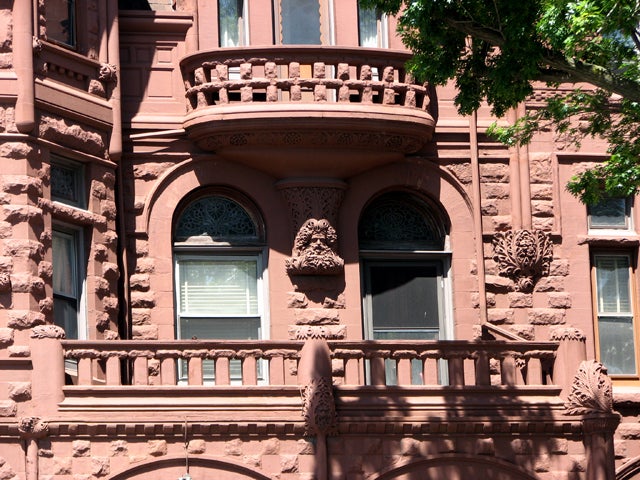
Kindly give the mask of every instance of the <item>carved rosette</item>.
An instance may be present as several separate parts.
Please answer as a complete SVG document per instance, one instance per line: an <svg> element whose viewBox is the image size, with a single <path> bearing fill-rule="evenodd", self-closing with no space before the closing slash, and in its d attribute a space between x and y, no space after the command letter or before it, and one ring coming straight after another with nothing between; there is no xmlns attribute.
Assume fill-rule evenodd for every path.
<svg viewBox="0 0 640 480"><path fill-rule="evenodd" d="M301 391L303 407L302 412L305 424L305 434L309 436L313 436L321 434L335 434L337 430L337 418L333 393L333 387L330 378L321 377L313 378Z"/></svg>
<svg viewBox="0 0 640 480"><path fill-rule="evenodd" d="M581 415L595 413L612 413L613 409L613 404L612 385L605 366L600 363L593 360L589 360L581 363L575 376L571 388L571 392L566 402L565 407L570 415Z"/></svg>
<svg viewBox="0 0 640 480"><path fill-rule="evenodd" d="M49 428L48 423L43 421L40 417L24 417L19 420L18 425L18 430L23 438L41 438L49 434Z"/></svg>
<svg viewBox="0 0 640 480"><path fill-rule="evenodd" d="M65 339L66 335L64 329L58 326L54 325L40 325L35 327L31 331L30 338L46 339L44 338L61 339Z"/></svg>
<svg viewBox="0 0 640 480"><path fill-rule="evenodd" d="M289 275L337 275L342 273L344 268L344 261L337 253L337 232L333 226L337 218L339 206L344 195L345 183L330 180L324 183L306 184L289 181L280 182L279 186L290 209L293 228L296 234L292 251L292 257L286 260L286 270Z"/></svg>
<svg viewBox="0 0 640 480"><path fill-rule="evenodd" d="M548 275L553 257L553 244L548 233L540 230L513 230L496 234L493 241L494 251L494 260L498 263L499 275L514 279L515 289L519 291L528 292L532 290L538 278Z"/></svg>

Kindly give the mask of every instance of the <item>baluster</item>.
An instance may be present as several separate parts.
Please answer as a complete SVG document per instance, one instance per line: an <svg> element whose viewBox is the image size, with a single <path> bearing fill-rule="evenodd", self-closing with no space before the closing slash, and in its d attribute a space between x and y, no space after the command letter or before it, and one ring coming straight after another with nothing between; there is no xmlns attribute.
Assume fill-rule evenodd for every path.
<svg viewBox="0 0 640 480"><path fill-rule="evenodd" d="M482 350L477 352L475 363L476 385L491 385L489 358L487 352Z"/></svg>
<svg viewBox="0 0 640 480"><path fill-rule="evenodd" d="M270 358L269 363L269 385L285 385L284 372L284 357L279 355Z"/></svg>
<svg viewBox="0 0 640 480"><path fill-rule="evenodd" d="M542 385L543 381L542 378L542 366L541 361L539 357L529 357L527 365L527 374L526 385Z"/></svg>
<svg viewBox="0 0 640 480"><path fill-rule="evenodd" d="M257 360L255 356L250 355L242 359L242 385L257 385Z"/></svg>
<svg viewBox="0 0 640 480"><path fill-rule="evenodd" d="M396 103L395 100L396 93L393 87L394 81L394 68L389 66L384 68L382 78L383 81L386 85L384 89L382 103L385 105L393 105Z"/></svg>
<svg viewBox="0 0 640 480"><path fill-rule="evenodd" d="M202 85L206 83L206 78L203 67L195 68L194 75L195 85ZM196 93L197 102L197 106L196 108L209 106L208 104L205 93L201 91Z"/></svg>
<svg viewBox="0 0 640 480"><path fill-rule="evenodd" d="M133 363L133 385L148 385L148 368L147 364L148 360L146 356L139 356L134 358Z"/></svg>
<svg viewBox="0 0 640 480"><path fill-rule="evenodd" d="M243 80L248 80L250 84L241 87L241 102L246 103L253 101L253 88L251 84L252 76L252 63L244 63L240 65L240 78Z"/></svg>
<svg viewBox="0 0 640 480"><path fill-rule="evenodd" d="M229 78L228 73L228 65L216 65L216 69L218 81L221 83L227 82ZM228 92L228 88L226 86L220 88L218 92L218 102L221 104L229 104Z"/></svg>
<svg viewBox="0 0 640 480"><path fill-rule="evenodd" d="M375 356L370 359L371 383L373 385L386 385L385 363L385 359L380 356Z"/></svg>
<svg viewBox="0 0 640 480"><path fill-rule="evenodd" d="M188 384L198 386L203 385L203 371L202 367L203 361L201 357L192 357L188 359Z"/></svg>
<svg viewBox="0 0 640 480"><path fill-rule="evenodd" d="M398 385L411 385L412 381L411 374L411 358L399 358L397 361L397 367Z"/></svg>
<svg viewBox="0 0 640 480"><path fill-rule="evenodd" d="M111 356L107 358L106 363L105 375L106 377L106 385L121 385L120 357L115 356Z"/></svg>
<svg viewBox="0 0 640 480"><path fill-rule="evenodd" d="M339 63L337 69L337 73L336 77L343 82L349 81L350 77L350 68L349 64L345 63ZM344 103L350 101L350 90L348 86L344 83L342 83L338 91L338 102L342 102Z"/></svg>
<svg viewBox="0 0 640 480"><path fill-rule="evenodd" d="M278 102L278 88L276 84L277 72L277 65L273 62L265 62L265 77L270 80L270 85L267 86L266 101L269 102Z"/></svg>
<svg viewBox="0 0 640 480"><path fill-rule="evenodd" d="M413 75L409 73L405 73L405 79L404 81L407 86L407 90L405 93L404 106L412 108L415 108L417 104L416 93L413 85L415 82Z"/></svg>
<svg viewBox="0 0 640 480"><path fill-rule="evenodd" d="M345 358L345 385L362 385L362 365L361 358L354 357L350 358Z"/></svg>
<svg viewBox="0 0 640 480"><path fill-rule="evenodd" d="M230 361L229 357L219 357L215 359L215 385L230 385Z"/></svg>
<svg viewBox="0 0 640 480"><path fill-rule="evenodd" d="M423 362L422 379L423 385L439 385L438 376L438 360L435 358L424 357Z"/></svg>
<svg viewBox="0 0 640 480"><path fill-rule="evenodd" d="M176 385L176 375L175 360L172 358L169 357L161 359L160 372L160 380L162 385Z"/></svg>
<svg viewBox="0 0 640 480"><path fill-rule="evenodd" d="M314 87L314 102L325 102L327 99L327 92L326 85L321 83L317 83ZM320 62L313 63L313 78L321 81L326 78L326 67L324 63Z"/></svg>
<svg viewBox="0 0 640 480"><path fill-rule="evenodd" d="M373 92L372 87L370 83L372 78L372 68L368 65L362 65L360 72L360 79L364 84L362 88L361 97L361 103L370 104L373 100Z"/></svg>
<svg viewBox="0 0 640 480"><path fill-rule="evenodd" d="M92 359L87 357L83 357L78 360L78 385L92 385Z"/></svg>
<svg viewBox="0 0 640 480"><path fill-rule="evenodd" d="M513 355L507 355L501 359L501 378L502 384L508 386L512 386L516 385L516 364L515 359Z"/></svg>
<svg viewBox="0 0 640 480"><path fill-rule="evenodd" d="M463 357L458 355L450 358L448 360L449 384L452 386L464 386L464 364Z"/></svg>
<svg viewBox="0 0 640 480"><path fill-rule="evenodd" d="M291 101L301 101L302 97L301 88L299 84L300 76L300 64L297 62L291 62L289 65L289 77L292 83L290 90L290 97Z"/></svg>

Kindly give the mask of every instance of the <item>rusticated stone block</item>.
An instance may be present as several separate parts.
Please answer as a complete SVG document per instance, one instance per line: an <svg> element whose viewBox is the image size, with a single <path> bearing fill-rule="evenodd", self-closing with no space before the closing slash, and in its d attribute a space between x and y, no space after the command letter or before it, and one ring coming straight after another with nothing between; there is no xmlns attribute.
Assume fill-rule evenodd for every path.
<svg viewBox="0 0 640 480"><path fill-rule="evenodd" d="M501 290L512 290L514 286L514 281L506 277L495 275L486 275L485 279L485 283L488 289Z"/></svg>
<svg viewBox="0 0 640 480"><path fill-rule="evenodd" d="M91 473L96 477L102 477L108 475L110 472L110 468L109 459L106 457L93 457L91 460Z"/></svg>
<svg viewBox="0 0 640 480"><path fill-rule="evenodd" d="M532 215L540 217L551 217L554 215L553 204L551 201L543 201L537 200L532 202Z"/></svg>
<svg viewBox="0 0 640 480"><path fill-rule="evenodd" d="M86 127L71 123L64 118L43 114L40 118L40 124L38 127L39 136L44 139L58 143L66 143L69 147L101 157L105 154L105 142L100 134Z"/></svg>
<svg viewBox="0 0 640 480"><path fill-rule="evenodd" d="M551 467L551 460L549 455L545 453L540 453L535 456L534 471L539 473L542 472L549 472Z"/></svg>
<svg viewBox="0 0 640 480"><path fill-rule="evenodd" d="M533 306L533 296L530 294L519 292L512 292L508 293L509 305L510 308L529 308Z"/></svg>
<svg viewBox="0 0 640 480"><path fill-rule="evenodd" d="M71 475L73 472L73 466L72 468L73 463L71 457L54 457L52 471L54 475Z"/></svg>
<svg viewBox="0 0 640 480"><path fill-rule="evenodd" d="M339 311L332 309L296 309L294 312L295 320L297 325L334 325L339 324L340 318Z"/></svg>
<svg viewBox="0 0 640 480"><path fill-rule="evenodd" d="M110 284L108 280L102 277L94 276L94 292L98 295L103 297L105 296L109 296L111 292L111 288Z"/></svg>
<svg viewBox="0 0 640 480"><path fill-rule="evenodd" d="M0 417L15 417L17 413L17 405L15 401L11 400L2 400L0 403Z"/></svg>
<svg viewBox="0 0 640 480"><path fill-rule="evenodd" d="M533 451L531 441L526 439L515 439L511 441L511 447L513 452L518 455L530 455Z"/></svg>
<svg viewBox="0 0 640 480"><path fill-rule="evenodd" d="M135 339L144 340L153 340L158 339L158 325L133 325L132 328L132 334Z"/></svg>
<svg viewBox="0 0 640 480"><path fill-rule="evenodd" d="M488 309L488 316L487 320L491 323L499 325L502 324L514 324L514 311L511 309L502 309L494 308L492 309Z"/></svg>
<svg viewBox="0 0 640 480"><path fill-rule="evenodd" d="M502 183L485 183L481 186L484 193L484 198L491 199L504 199L509 197L509 185Z"/></svg>
<svg viewBox="0 0 640 480"><path fill-rule="evenodd" d="M102 273L104 278L110 281L116 281L119 277L119 268L117 264L112 263L108 262L104 262L102 266Z"/></svg>
<svg viewBox="0 0 640 480"><path fill-rule="evenodd" d="M471 183L472 179L471 169L469 163L459 163L451 164L446 167L461 183L466 184Z"/></svg>
<svg viewBox="0 0 640 480"><path fill-rule="evenodd" d="M323 308L328 309L342 309L346 308L346 302L344 294L340 294L335 298L325 297L322 304Z"/></svg>
<svg viewBox="0 0 640 480"><path fill-rule="evenodd" d="M25 175L4 175L2 179L2 191L13 195L17 195L25 193L31 195L42 197L42 181L38 178Z"/></svg>
<svg viewBox="0 0 640 480"><path fill-rule="evenodd" d="M553 192L551 184L531 184L531 196L532 200L553 200Z"/></svg>
<svg viewBox="0 0 640 480"><path fill-rule="evenodd" d="M135 273L153 273L155 269L155 260L151 258L139 258L136 264Z"/></svg>
<svg viewBox="0 0 640 480"><path fill-rule="evenodd" d="M640 424L636 423L631 423L623 422L617 428L616 432L622 439L629 440L636 440L640 439Z"/></svg>
<svg viewBox="0 0 640 480"><path fill-rule="evenodd" d="M315 452L314 445L313 443L309 441L304 439L300 439L297 443L298 449L297 453L300 455L313 455Z"/></svg>
<svg viewBox="0 0 640 480"><path fill-rule="evenodd" d="M91 442L87 440L74 440L72 444L72 455L75 457L85 457L90 456Z"/></svg>
<svg viewBox="0 0 640 480"><path fill-rule="evenodd" d="M204 440L200 439L189 440L187 447L187 452L190 454L201 454L205 453L206 449L206 443Z"/></svg>
<svg viewBox="0 0 640 480"><path fill-rule="evenodd" d="M28 274L21 274L15 274L9 275L13 293L44 293L44 282L42 278Z"/></svg>
<svg viewBox="0 0 640 480"><path fill-rule="evenodd" d="M495 216L499 214L499 211L496 202L493 200L483 200L482 202L481 209L482 215L487 216Z"/></svg>
<svg viewBox="0 0 640 480"><path fill-rule="evenodd" d="M11 328L0 328L0 347L5 347L8 345L12 344L14 339L14 330Z"/></svg>
<svg viewBox="0 0 640 480"><path fill-rule="evenodd" d="M570 268L569 260L565 259L556 259L551 262L550 267L550 276L568 276Z"/></svg>
<svg viewBox="0 0 640 480"><path fill-rule="evenodd" d="M532 153L530 160L530 169L529 167L531 182L534 183L552 183L553 179L552 170L552 164L551 160L547 154L538 154Z"/></svg>
<svg viewBox="0 0 640 480"><path fill-rule="evenodd" d="M541 230L547 232L553 231L555 225L555 221L553 217L532 217L532 225L534 229Z"/></svg>
<svg viewBox="0 0 640 480"><path fill-rule="evenodd" d="M550 325L565 324L565 310L549 309L533 309L528 312L528 320L530 324L537 325Z"/></svg>
<svg viewBox="0 0 640 480"><path fill-rule="evenodd" d="M623 440L619 440L621 441L615 441L614 444L614 455L616 459L622 459L627 457L628 455L627 446L627 442Z"/></svg>
<svg viewBox="0 0 640 480"><path fill-rule="evenodd" d="M276 438L271 438L261 443L262 449L261 455L278 455L280 450L280 441Z"/></svg>
<svg viewBox="0 0 640 480"><path fill-rule="evenodd" d="M147 443L148 450L148 454L152 456L163 456L167 454L167 444L166 440L149 440Z"/></svg>
<svg viewBox="0 0 640 480"><path fill-rule="evenodd" d="M125 456L128 452L128 443L124 440L116 440L111 442L110 448L110 452L111 456Z"/></svg>
<svg viewBox="0 0 640 480"><path fill-rule="evenodd" d="M502 163L484 163L480 165L480 174L483 182L508 183L510 176L509 165Z"/></svg>
<svg viewBox="0 0 640 480"><path fill-rule="evenodd" d="M21 329L21 330L44 324L45 322L45 316L41 313L31 311L17 310L8 312L8 320L7 325L11 328Z"/></svg>
<svg viewBox="0 0 640 480"><path fill-rule="evenodd" d="M102 306L105 312L109 314L110 315L116 314L118 311L119 307L119 303L117 298L115 297L104 297L102 300Z"/></svg>
<svg viewBox="0 0 640 480"><path fill-rule="evenodd" d="M550 308L570 308L572 303L570 294L565 292L550 292L548 295L548 304Z"/></svg>
<svg viewBox="0 0 640 480"><path fill-rule="evenodd" d="M490 218L493 224L493 230L501 232L510 230L512 227L512 217L509 215L502 215L498 216L494 216Z"/></svg>
<svg viewBox="0 0 640 480"><path fill-rule="evenodd" d="M31 382L10 382L8 385L8 393L10 398L15 401L18 402L30 400L32 396Z"/></svg>
<svg viewBox="0 0 640 480"><path fill-rule="evenodd" d="M487 307L491 308L495 307L496 303L496 295L493 293L486 293L486 303ZM479 308L480 304L480 295L477 293L472 293L470 297L471 299L471 306L474 308Z"/></svg>
<svg viewBox="0 0 640 480"><path fill-rule="evenodd" d="M294 473L298 472L298 455L281 455L281 473Z"/></svg>
<svg viewBox="0 0 640 480"><path fill-rule="evenodd" d="M549 451L553 454L559 455L568 453L568 446L569 444L567 439L559 438L552 438L548 440L548 445Z"/></svg>
<svg viewBox="0 0 640 480"><path fill-rule="evenodd" d="M132 290L143 291L148 291L150 288L150 278L149 274L135 274L131 275L129 283Z"/></svg>
<svg viewBox="0 0 640 480"><path fill-rule="evenodd" d="M100 214L104 216L107 220L111 220L111 221L115 220L117 210L115 202L107 200L101 202Z"/></svg>
<svg viewBox="0 0 640 480"><path fill-rule="evenodd" d="M8 356L14 358L23 358L31 356L30 347L23 345L12 345L7 348Z"/></svg>
<svg viewBox="0 0 640 480"><path fill-rule="evenodd" d="M242 463L251 467L260 467L261 463L261 456L259 455L243 455L242 459Z"/></svg>
<svg viewBox="0 0 640 480"><path fill-rule="evenodd" d="M155 304L154 292L142 292L132 291L131 294L131 306L134 308L154 308Z"/></svg>
<svg viewBox="0 0 640 480"><path fill-rule="evenodd" d="M44 260L39 262L38 267L38 276L47 281L51 280L53 273L53 266L52 262L44 261Z"/></svg>
<svg viewBox="0 0 640 480"><path fill-rule="evenodd" d="M103 331L107 328L108 328L110 322L110 318L108 314L104 312L98 312L96 315L96 327L99 331Z"/></svg>
<svg viewBox="0 0 640 480"><path fill-rule="evenodd" d="M224 454L228 456L243 456L243 442L239 439L233 439L225 443Z"/></svg>
<svg viewBox="0 0 640 480"><path fill-rule="evenodd" d="M150 323L151 314L149 309L143 309L137 308L132 310L132 325L146 325Z"/></svg>
<svg viewBox="0 0 640 480"><path fill-rule="evenodd" d="M53 312L54 305L53 300L54 299L50 297L46 297L38 302L39 310L42 314L47 315Z"/></svg>
<svg viewBox="0 0 640 480"><path fill-rule="evenodd" d="M539 292L564 291L564 281L563 277L548 276L550 277L543 277L538 280L534 288L534 291Z"/></svg>

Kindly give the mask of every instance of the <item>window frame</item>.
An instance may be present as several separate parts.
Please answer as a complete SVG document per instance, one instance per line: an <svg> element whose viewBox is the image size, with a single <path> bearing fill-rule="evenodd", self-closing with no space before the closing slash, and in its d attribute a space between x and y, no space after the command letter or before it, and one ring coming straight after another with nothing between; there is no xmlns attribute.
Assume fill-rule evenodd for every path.
<svg viewBox="0 0 640 480"><path fill-rule="evenodd" d="M54 305L54 316L56 298L67 300L71 299L75 301L76 305L76 319L77 339L84 340L89 337L88 332L87 309L86 272L83 260L85 258L84 235L84 229L80 227L54 222L52 229L52 243L51 252L53 265L56 253L53 244L53 238L57 235L62 235L72 240L72 254L70 255L73 261L71 268L71 273L74 293L74 297L61 292L56 292L55 287L55 283L56 270L54 266L53 270L52 285ZM67 338L71 338L67 334Z"/></svg>
<svg viewBox="0 0 640 480"><path fill-rule="evenodd" d="M318 44L309 44L312 45L335 45L335 28L333 0L317 0L319 9L320 35L320 40ZM290 43L283 44L282 19L282 0L273 0L273 37L275 45L299 45Z"/></svg>
<svg viewBox="0 0 640 480"><path fill-rule="evenodd" d="M218 31L218 45L223 48L228 48L241 47L250 45L249 13L249 0L236 0L240 14L236 20L238 28L238 40L237 45L223 45L222 31L222 10L220 0L217 0L217 7Z"/></svg>
<svg viewBox="0 0 640 480"><path fill-rule="evenodd" d="M594 339L596 359L606 365L602 358L602 351L600 343L600 317L622 317L626 316L631 318L634 344L634 361L635 373L627 373L619 374L609 371L608 373L614 383L621 385L628 384L633 385L637 385L640 378L640 329L638 325L638 295L636 274L637 268L637 256L631 251L622 249L618 250L610 249L597 249L592 251L590 256L591 268L592 301L593 317ZM629 292L630 310L629 314L600 312L598 301L599 296L597 280L597 270L596 257L625 257L628 259L629 285Z"/></svg>
<svg viewBox="0 0 640 480"><path fill-rule="evenodd" d="M613 197L604 200L620 199L625 201L625 222L624 226L608 225L593 225L591 210L592 206L587 205L587 225L590 233L602 235L603 234L613 234L626 233L634 229L633 220L633 197Z"/></svg>
<svg viewBox="0 0 640 480"><path fill-rule="evenodd" d="M51 171L51 200L67 205L84 210L87 208L86 187L86 170L84 164L52 153L50 163L50 169L58 168L73 171L74 182L75 184L74 193L77 199L76 201L63 197L59 197L54 194L53 175Z"/></svg>
<svg viewBox="0 0 640 480"><path fill-rule="evenodd" d="M78 0L63 0L70 5L68 12L68 19L71 26L70 39L69 43L61 40L50 37L49 33L47 31L46 40L56 45L76 51L78 48ZM46 17L49 17L48 13Z"/></svg>
<svg viewBox="0 0 640 480"><path fill-rule="evenodd" d="M376 9L362 7L358 1L357 10L358 8L358 43L360 47L388 49L389 47L389 31L388 18L387 14ZM376 46L369 45L369 46L363 44L362 17L365 11L369 14L373 12L376 18Z"/></svg>

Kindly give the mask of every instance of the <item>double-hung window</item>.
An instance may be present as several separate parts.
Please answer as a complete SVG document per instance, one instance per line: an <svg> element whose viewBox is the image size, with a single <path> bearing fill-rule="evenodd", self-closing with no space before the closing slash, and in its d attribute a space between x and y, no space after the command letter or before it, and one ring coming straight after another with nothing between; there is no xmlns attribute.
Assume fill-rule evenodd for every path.
<svg viewBox="0 0 640 480"><path fill-rule="evenodd" d="M46 14L46 29L47 39L54 42L71 47L76 47L76 4L75 0L48 0L45 2Z"/></svg>
<svg viewBox="0 0 640 480"><path fill-rule="evenodd" d="M252 208L247 209L229 194L199 196L181 211L174 232L174 248L176 295L176 335L178 339L255 340L265 338L266 324L263 293L263 259L264 237L258 216ZM204 361L204 379L210 382L216 380L213 361ZM231 380L240 379L240 362L233 360L231 364ZM182 363L179 367L181 380L186 380L186 366ZM258 362L258 378L262 378L262 367ZM249 204L248 200L244 199L242 204Z"/></svg>
<svg viewBox="0 0 640 480"><path fill-rule="evenodd" d="M235 47L249 45L248 16L248 0L218 0L219 43L221 47Z"/></svg>
<svg viewBox="0 0 640 480"><path fill-rule="evenodd" d="M332 45L332 2L328 0L274 0L275 23L274 27L276 44L293 45L297 44L306 45Z"/></svg>
<svg viewBox="0 0 640 480"><path fill-rule="evenodd" d="M597 344L599 360L605 364L610 375L637 377L638 373L637 356L637 335L634 315L633 274L632 258L629 254L621 253L597 253L592 256L593 277L595 288L595 299Z"/></svg>
<svg viewBox="0 0 640 480"><path fill-rule="evenodd" d="M631 214L631 197L608 197L601 200L599 203L588 206L588 226L590 231L598 231L600 234L603 230L620 231L626 231L632 229Z"/></svg>
<svg viewBox="0 0 640 480"><path fill-rule="evenodd" d="M359 43L360 47L381 48L388 48L388 27L387 16L382 12L374 8L365 8L358 5L358 21Z"/></svg>

